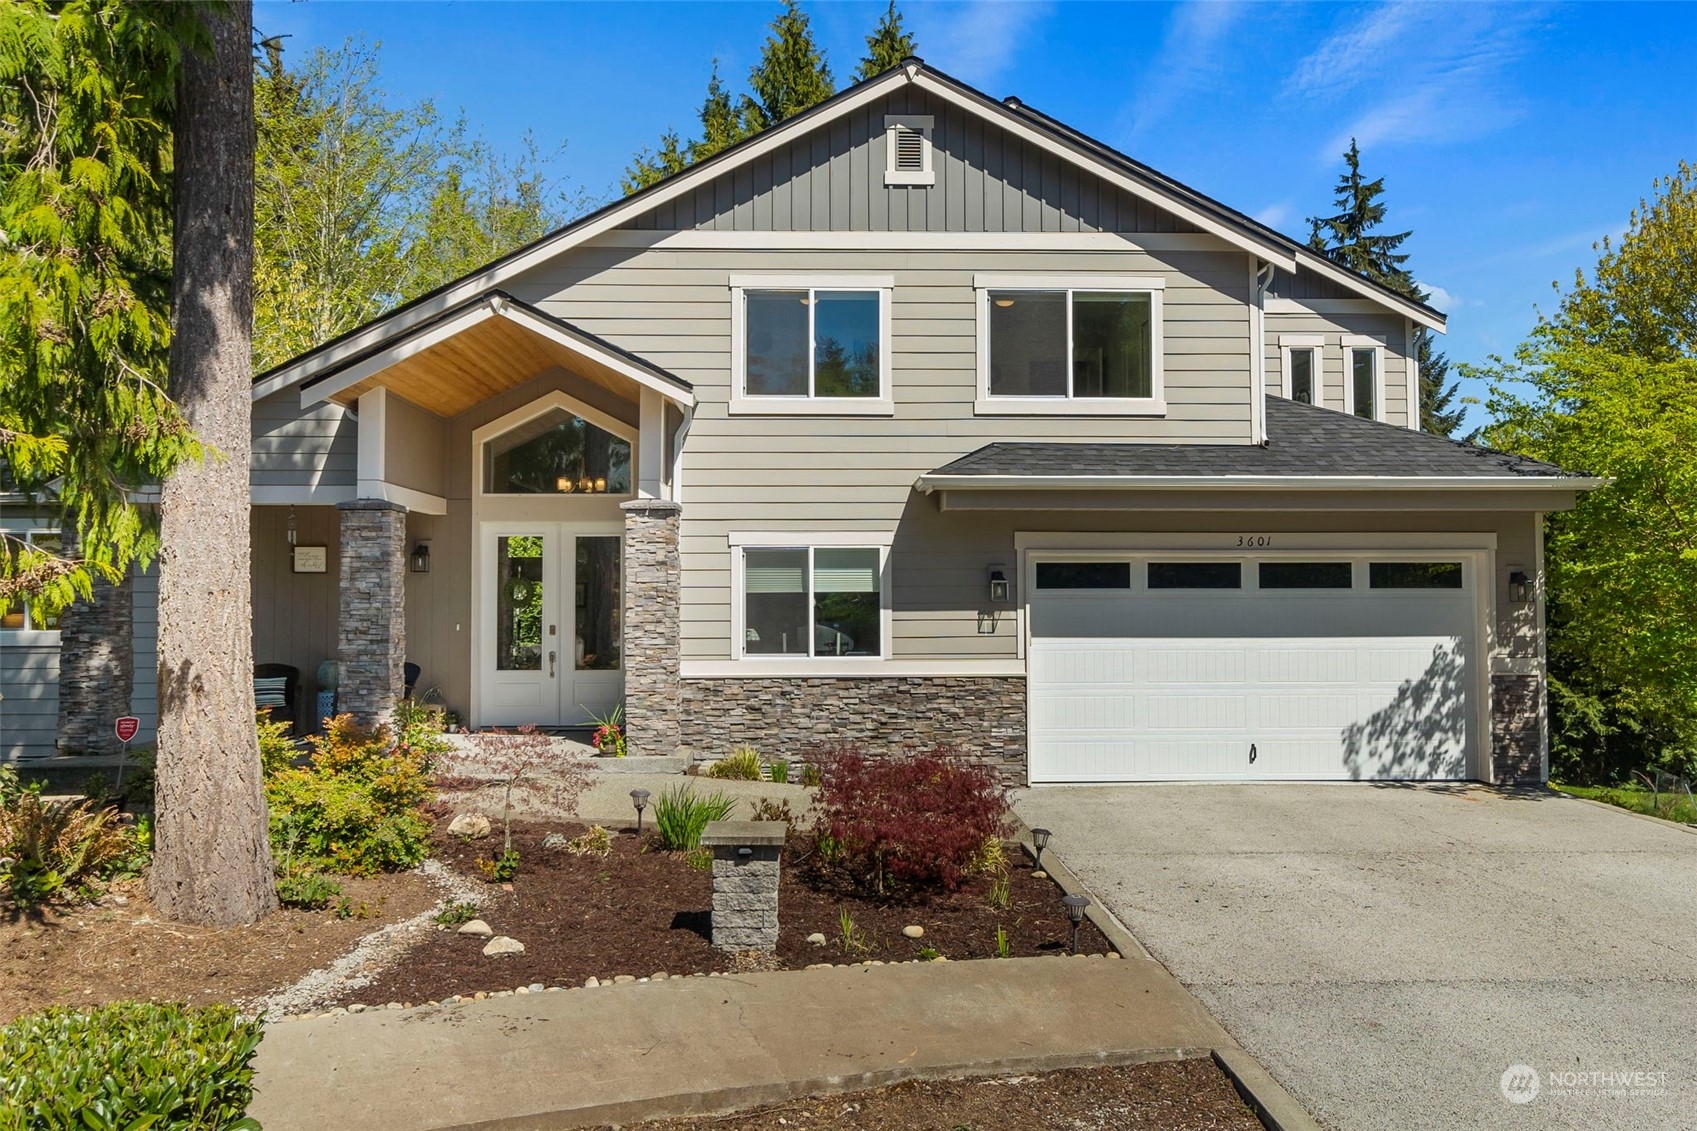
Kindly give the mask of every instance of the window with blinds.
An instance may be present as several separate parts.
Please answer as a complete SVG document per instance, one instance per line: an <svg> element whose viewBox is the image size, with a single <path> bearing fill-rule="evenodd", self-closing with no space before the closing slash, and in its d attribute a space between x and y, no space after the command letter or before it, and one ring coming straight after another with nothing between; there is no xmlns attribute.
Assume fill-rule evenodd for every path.
<svg viewBox="0 0 1697 1131"><path fill-rule="evenodd" d="M867 547L775 547L743 549L744 654L748 656L873 657L882 655L882 566L880 549Z"/></svg>

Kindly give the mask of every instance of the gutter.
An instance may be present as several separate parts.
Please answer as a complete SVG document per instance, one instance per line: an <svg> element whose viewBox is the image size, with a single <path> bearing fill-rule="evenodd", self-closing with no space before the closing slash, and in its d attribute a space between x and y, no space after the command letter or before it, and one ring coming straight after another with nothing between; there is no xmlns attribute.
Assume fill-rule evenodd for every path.
<svg viewBox="0 0 1697 1131"><path fill-rule="evenodd" d="M1440 490L1593 490L1606 484L1608 479L1592 477L1468 476L1280 476L1130 475L1066 476L926 474L919 477L914 487L924 494L950 490L1127 490L1318 491Z"/></svg>

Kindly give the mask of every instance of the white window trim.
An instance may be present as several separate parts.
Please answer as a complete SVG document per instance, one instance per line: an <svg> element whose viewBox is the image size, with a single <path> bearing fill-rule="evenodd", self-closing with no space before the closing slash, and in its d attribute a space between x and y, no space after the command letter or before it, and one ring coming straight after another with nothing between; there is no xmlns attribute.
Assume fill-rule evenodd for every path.
<svg viewBox="0 0 1697 1131"><path fill-rule="evenodd" d="M1310 349L1314 351L1314 366L1312 374L1314 386L1315 406L1324 407L1324 358L1325 336L1321 334L1279 334L1278 341L1281 363L1281 395L1288 400L1294 399L1291 369L1291 353L1298 349Z"/></svg>
<svg viewBox="0 0 1697 1131"><path fill-rule="evenodd" d="M935 184L935 171L933 161L933 143L934 115L885 115L884 124L886 135L886 165L884 183L888 186L927 186ZM922 169L917 171L897 169L897 135L901 127L919 133L922 140Z"/></svg>
<svg viewBox="0 0 1697 1131"><path fill-rule="evenodd" d="M888 661L893 647L893 613L890 551L894 532L862 531L814 532L796 531L769 531L765 532L730 532L727 537L731 560L731 656L735 663L761 667L780 665L785 674L807 675L817 671L834 672L845 664L863 668L877 668ZM760 549L808 549L808 605L811 619L813 558L812 551L819 548L865 548L879 551L880 606L880 656L826 657L799 655L746 654L746 549Z"/></svg>
<svg viewBox="0 0 1697 1131"><path fill-rule="evenodd" d="M1164 383L1164 340L1163 319L1165 278L1157 276L1004 274L978 274L974 276L977 328L977 384L974 409L976 415L1149 416L1165 416ZM1149 293L1151 303L1151 396L1144 398L1088 398L991 395L990 388L989 292L994 290L1063 291L1068 292L1068 380L1071 384L1072 292L1081 291Z"/></svg>
<svg viewBox="0 0 1697 1131"><path fill-rule="evenodd" d="M58 644L62 638L60 628L42 629L33 627L34 614L26 601L21 600L13 604L13 609L21 607L25 615L25 627L16 629L0 629L0 640L10 647L49 646ZM56 527L13 528L9 527L2 531L9 537L33 544L35 538L48 536L62 538L62 531Z"/></svg>
<svg viewBox="0 0 1697 1131"><path fill-rule="evenodd" d="M734 274L729 277L732 311L731 398L728 411L733 415L769 415L888 416L894 414L891 349L892 333L891 300L895 277L889 275L816 274ZM746 295L751 290L803 290L816 291L876 291L879 296L879 395L875 397L751 396L746 393L747 336Z"/></svg>
<svg viewBox="0 0 1697 1131"><path fill-rule="evenodd" d="M1353 349L1372 349L1374 353L1374 415L1372 419L1383 421L1386 417L1385 394L1386 344L1383 336L1343 335L1341 340L1344 413L1355 416L1355 402L1353 360Z"/></svg>

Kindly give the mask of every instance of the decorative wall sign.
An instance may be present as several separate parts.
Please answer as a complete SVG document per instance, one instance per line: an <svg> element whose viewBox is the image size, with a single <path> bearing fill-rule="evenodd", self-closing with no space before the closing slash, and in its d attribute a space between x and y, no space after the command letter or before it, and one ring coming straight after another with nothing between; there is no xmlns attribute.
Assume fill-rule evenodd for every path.
<svg viewBox="0 0 1697 1131"><path fill-rule="evenodd" d="M297 545L292 550L293 573L327 573L327 546L317 546Z"/></svg>

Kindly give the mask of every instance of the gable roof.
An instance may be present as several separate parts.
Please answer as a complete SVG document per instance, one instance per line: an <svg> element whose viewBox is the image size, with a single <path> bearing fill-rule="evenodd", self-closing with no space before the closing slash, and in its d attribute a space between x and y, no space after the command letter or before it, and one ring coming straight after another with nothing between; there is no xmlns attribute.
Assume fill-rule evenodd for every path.
<svg viewBox="0 0 1697 1131"><path fill-rule="evenodd" d="M995 443L977 450L919 478L920 490L1085 489L1204 487L1297 489L1380 488L1469 488L1532 487L1586 489L1601 482L1569 473L1554 465L1286 399L1267 398L1268 442L1264 445L1182 445L1139 443Z"/></svg>
<svg viewBox="0 0 1697 1131"><path fill-rule="evenodd" d="M907 84L954 103L1197 226L1201 230L1287 271L1313 270L1433 329L1445 329L1443 314L1341 268L1288 237L1013 99L998 101L914 58L846 89L823 102L678 173L599 209L458 279L450 281L255 377L255 400L341 366L448 309L498 288L502 283L650 209Z"/></svg>

